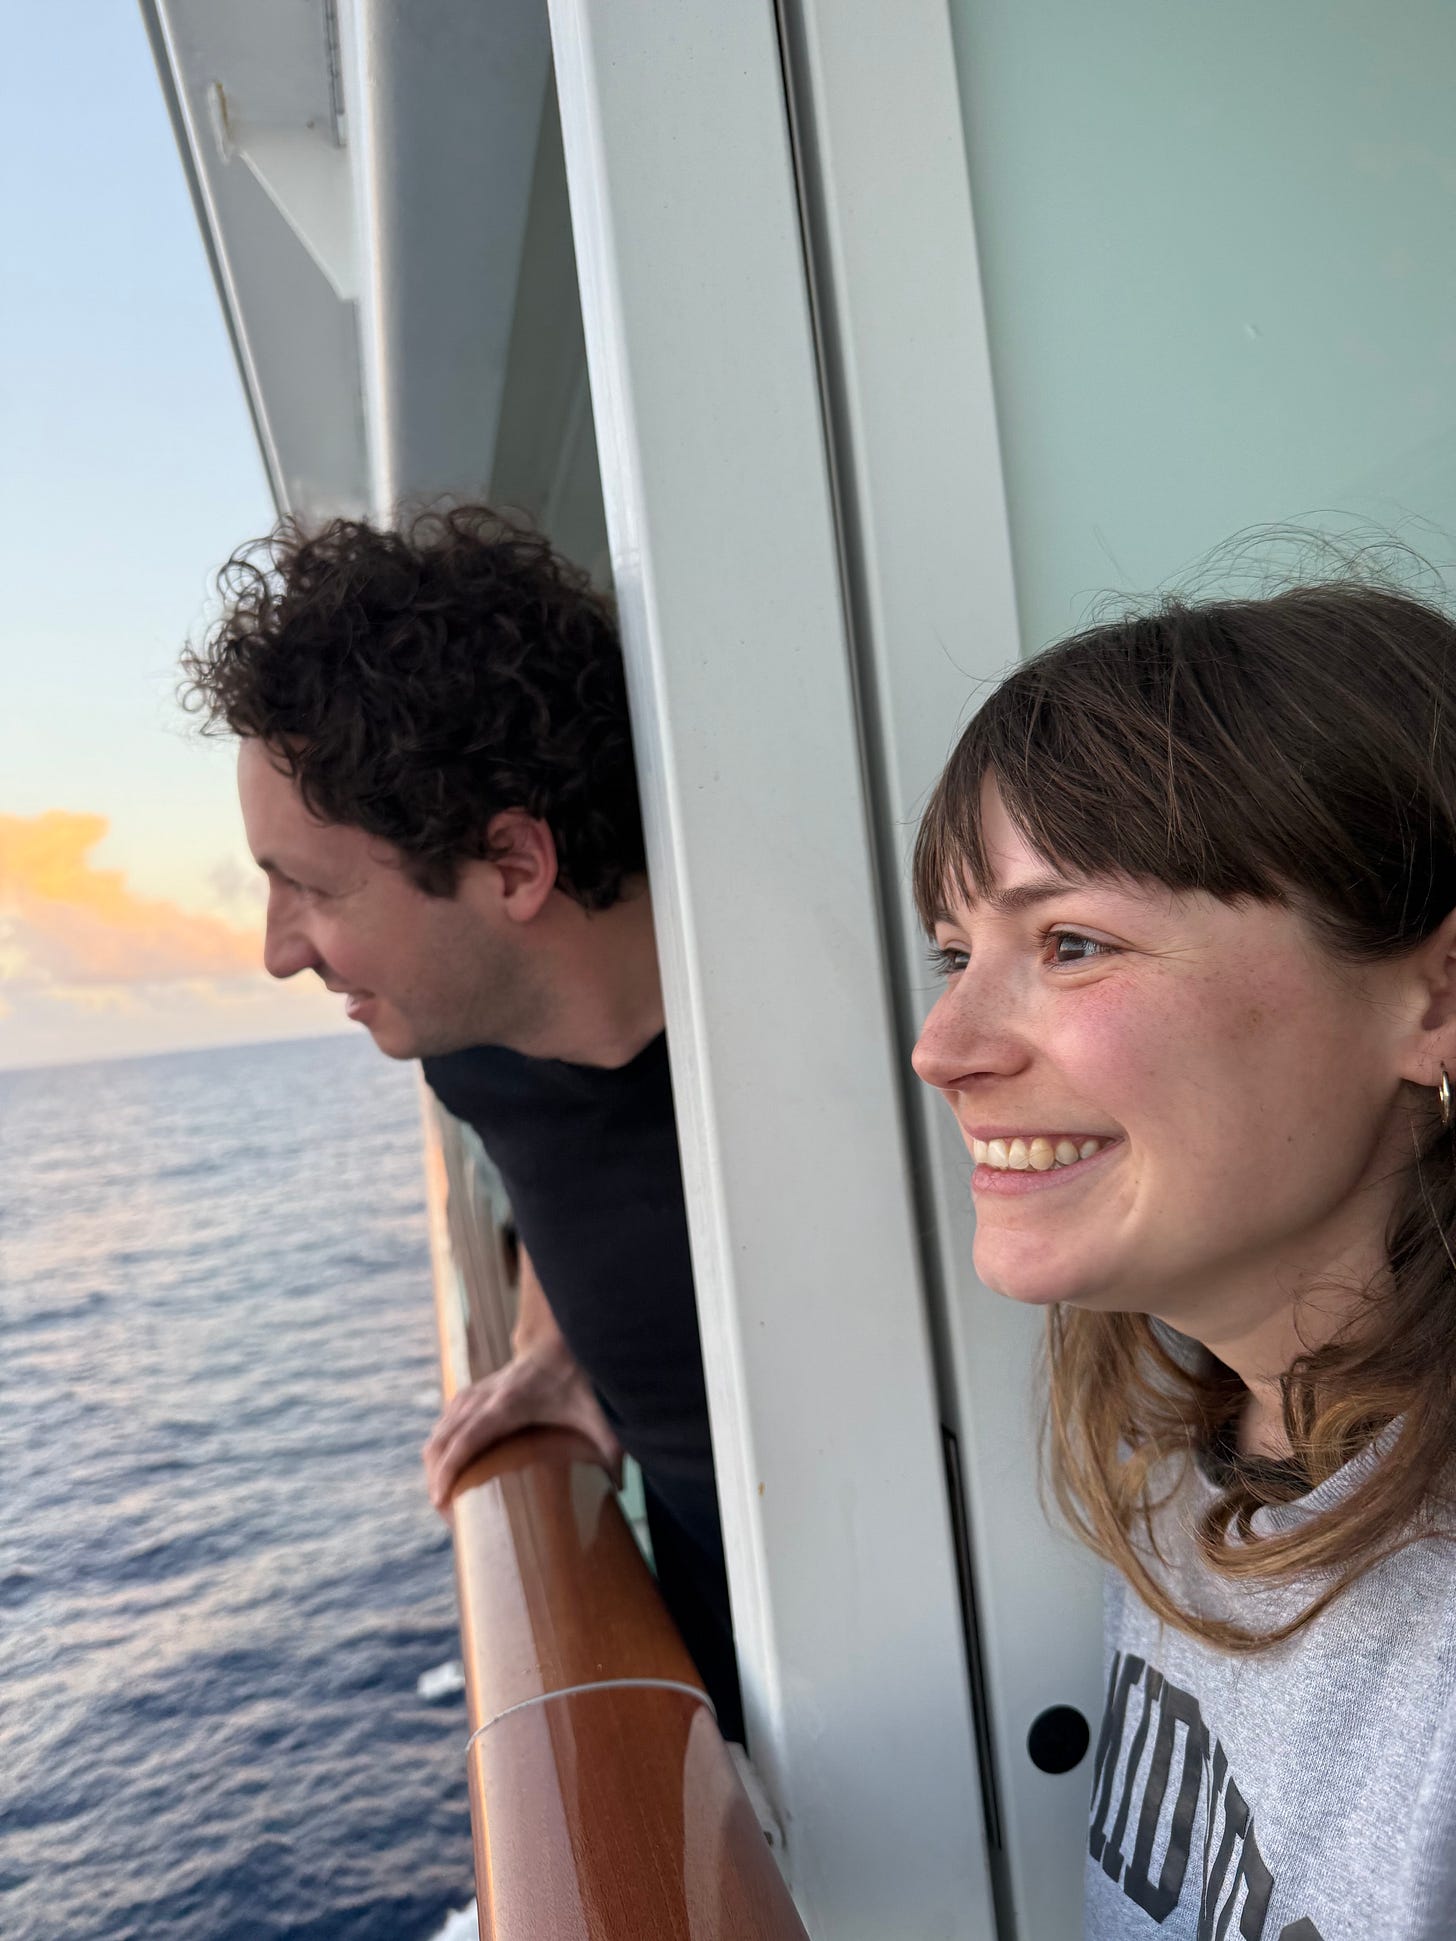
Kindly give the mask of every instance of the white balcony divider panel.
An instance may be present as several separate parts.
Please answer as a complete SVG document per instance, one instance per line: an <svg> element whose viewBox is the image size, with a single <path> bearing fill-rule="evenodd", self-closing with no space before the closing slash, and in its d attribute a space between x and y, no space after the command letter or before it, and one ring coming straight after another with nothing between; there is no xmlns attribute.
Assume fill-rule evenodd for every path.
<svg viewBox="0 0 1456 1941"><path fill-rule="evenodd" d="M608 532L629 665L730 1579L754 1756L785 1825L790 1879L810 1930L830 1941L991 1937L995 1933L890 993L774 13L769 6L551 0L551 25Z"/></svg>
<svg viewBox="0 0 1456 1941"><path fill-rule="evenodd" d="M1008 1933L1048 1941L1079 1934L1091 1751L1071 1774L1049 1775L1034 1766L1026 1747L1030 1722L1054 1704L1078 1707L1095 1735L1102 1701L1099 1569L1085 1551L1051 1528L1038 1501L1034 1370L1044 1319L986 1292L974 1277L968 1159L945 1106L908 1074L908 1053L934 990L908 893L908 861L917 815L983 685L1017 660L1018 630L1009 535L950 22L938 0L784 0L785 43L833 444L838 503L871 769L875 774L886 920L898 972L897 1021L939 1333L945 1414L959 1441L994 1792L998 1898Z"/></svg>

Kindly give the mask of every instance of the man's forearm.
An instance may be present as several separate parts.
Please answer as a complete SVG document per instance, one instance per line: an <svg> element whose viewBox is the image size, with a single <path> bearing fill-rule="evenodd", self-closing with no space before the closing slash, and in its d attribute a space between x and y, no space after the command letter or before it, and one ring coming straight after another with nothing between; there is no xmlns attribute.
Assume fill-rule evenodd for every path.
<svg viewBox="0 0 1456 1941"><path fill-rule="evenodd" d="M460 1476L474 1459L509 1435L536 1426L565 1428L586 1438L615 1482L620 1483L622 1451L588 1380L570 1352L525 1249L519 1253L519 1303L509 1362L458 1390L444 1410L423 1450L432 1501L443 1511Z"/></svg>
<svg viewBox="0 0 1456 1941"><path fill-rule="evenodd" d="M570 1352L557 1325L544 1289L525 1248L522 1244L518 1251L518 1303L516 1320L512 1333L512 1348L515 1355L527 1354L549 1356L559 1353L568 1356Z"/></svg>

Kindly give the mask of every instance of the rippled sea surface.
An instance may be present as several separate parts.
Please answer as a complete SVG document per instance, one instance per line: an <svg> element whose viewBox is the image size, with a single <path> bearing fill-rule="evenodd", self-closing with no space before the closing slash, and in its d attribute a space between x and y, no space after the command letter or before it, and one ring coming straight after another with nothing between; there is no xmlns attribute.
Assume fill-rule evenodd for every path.
<svg viewBox="0 0 1456 1941"><path fill-rule="evenodd" d="M471 1894L463 1703L423 1704L415 1680L457 1652L448 1539L425 1499L417 1454L437 1401L414 1071L383 1060L361 1036L0 1075L0 1935L7 1941L273 1941L426 1941Z"/></svg>

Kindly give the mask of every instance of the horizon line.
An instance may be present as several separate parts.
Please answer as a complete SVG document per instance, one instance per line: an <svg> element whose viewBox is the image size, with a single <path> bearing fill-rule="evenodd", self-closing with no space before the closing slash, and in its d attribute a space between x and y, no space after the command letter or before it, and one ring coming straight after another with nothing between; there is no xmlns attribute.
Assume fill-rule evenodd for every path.
<svg viewBox="0 0 1456 1941"><path fill-rule="evenodd" d="M144 1051L125 1051L112 1054L16 1063L0 1064L0 1078L19 1073L41 1073L104 1064L126 1064L159 1058L209 1054L227 1051L262 1050L288 1044L309 1044L327 1040L358 1041L358 1037L346 1028L325 1031L290 1034L263 1039L234 1039L205 1044L162 1047Z"/></svg>

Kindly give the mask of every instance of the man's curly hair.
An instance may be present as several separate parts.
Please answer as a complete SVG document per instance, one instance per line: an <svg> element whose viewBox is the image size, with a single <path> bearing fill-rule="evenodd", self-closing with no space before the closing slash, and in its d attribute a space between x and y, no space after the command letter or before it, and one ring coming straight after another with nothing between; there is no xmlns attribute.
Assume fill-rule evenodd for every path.
<svg viewBox="0 0 1456 1941"><path fill-rule="evenodd" d="M560 887L589 910L609 907L645 862L622 659L610 606L539 534L477 505L423 513L398 532L343 517L310 534L289 520L233 555L217 577L225 612L199 648L185 650L180 699L205 732L259 738L293 776L309 809L324 821L357 826L397 846L418 886L436 896L455 892L461 860L488 856L487 828L497 812L516 807L548 824L556 844Z"/></svg>

